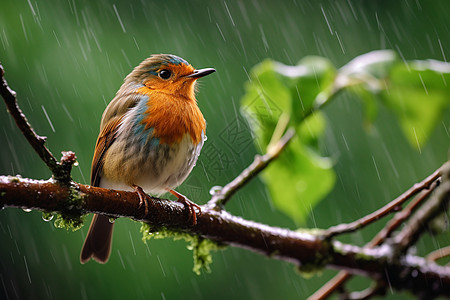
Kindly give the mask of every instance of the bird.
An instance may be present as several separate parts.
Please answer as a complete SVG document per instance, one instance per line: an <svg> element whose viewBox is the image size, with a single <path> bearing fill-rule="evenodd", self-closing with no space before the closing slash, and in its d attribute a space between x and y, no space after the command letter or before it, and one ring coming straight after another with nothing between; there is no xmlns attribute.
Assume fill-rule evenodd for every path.
<svg viewBox="0 0 450 300"><path fill-rule="evenodd" d="M181 57L170 54L154 54L144 60L127 75L119 90L103 112L91 168L91 186L137 192L140 200L139 208L145 206L145 216L148 212L147 193L157 196L170 192L187 207L194 224L196 224L196 209L201 213L200 207L174 190L186 179L195 165L206 138L206 122L199 108L195 97L197 80L216 71L212 68L196 69ZM82 265L92 259L100 263L106 263L110 256L114 221L105 215L94 214L80 254L80 261Z"/></svg>

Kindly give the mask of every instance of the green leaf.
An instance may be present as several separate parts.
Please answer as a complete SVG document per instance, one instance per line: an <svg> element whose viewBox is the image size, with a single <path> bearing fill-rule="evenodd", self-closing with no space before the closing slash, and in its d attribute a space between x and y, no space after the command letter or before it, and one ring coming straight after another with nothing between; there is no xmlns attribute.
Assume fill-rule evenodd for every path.
<svg viewBox="0 0 450 300"><path fill-rule="evenodd" d="M289 115L289 125L297 129L297 136L284 151L278 159L271 163L270 167L262 173L262 177L268 188L275 206L299 223L304 222L311 208L331 191L335 181L335 175L330 161L317 154L319 139L323 135L326 124L323 115L319 114L310 115L314 108L318 95L325 90L330 89L336 74L336 70L327 59L319 57L305 57L297 66L289 66L269 60L263 62L253 68L250 74L250 81L245 85L246 93L242 100L242 111L250 124L256 141L264 153L271 140L281 116Z"/></svg>
<svg viewBox="0 0 450 300"><path fill-rule="evenodd" d="M337 88L348 88L362 100L365 106L366 123L372 123L376 116L377 112L376 96L381 94L381 98L390 110L392 110L399 120L402 129L409 142L414 146L420 149L429 137L450 101L450 64L433 60L405 62L399 59L395 52L388 50L372 51L357 57L340 69L336 81Z"/></svg>
<svg viewBox="0 0 450 300"><path fill-rule="evenodd" d="M290 125L295 127L303 121L304 117L310 113L313 108L316 99L319 94L331 86L337 70L331 65L330 61L322 57L310 56L303 59L295 66L289 66L270 60L266 60L254 67L250 74L250 81L245 85L246 93L242 100L242 112L249 122L258 142L263 150L269 143L276 126L282 114L287 113L290 118Z"/></svg>
<svg viewBox="0 0 450 300"><path fill-rule="evenodd" d="M364 124L366 129L371 127L377 116L378 112L377 94L371 91L360 85L356 86L349 87L349 90L359 98L362 102L364 106Z"/></svg>
<svg viewBox="0 0 450 300"><path fill-rule="evenodd" d="M345 77L348 79L342 78L343 82L338 83L342 86L346 87L356 83L364 82L370 86L370 79L384 79L389 75L392 68L398 61L398 56L393 50L377 50L359 56L353 59L339 70L339 76ZM379 83L374 82L376 87ZM351 82L353 80L356 82Z"/></svg>
<svg viewBox="0 0 450 300"><path fill-rule="evenodd" d="M334 185L336 177L332 168L332 164L330 159L319 156L316 152L318 141L325 128L325 120L321 113L316 113L304 121L298 130L298 137L294 138L278 159L271 164L262 176L270 192L274 205L281 211L292 218L298 225L304 222L312 208L330 192Z"/></svg>
<svg viewBox="0 0 450 300"><path fill-rule="evenodd" d="M311 115L319 106L333 98L339 91L346 89L356 94L364 102L365 108L366 123L371 124L377 115L378 107L377 100L379 96L398 118L402 129L410 142L419 148L423 145L450 102L450 64L431 60L408 62L401 61L395 52L390 50L368 52L355 58L337 71L326 58L316 57L306 57L295 66L288 66L268 59L253 68L250 74L250 81L245 85L246 93L242 100L242 111L250 124L256 141L263 153L268 145L285 129L285 125L296 128L297 136L283 153L262 175L271 194L275 206L290 216L299 223L304 221L311 207L323 198L333 187L335 178L330 161L318 154L319 142L325 127L325 120L319 112ZM278 134L274 135L275 127ZM283 122L279 123L281 115Z"/></svg>
<svg viewBox="0 0 450 300"><path fill-rule="evenodd" d="M366 126L372 124L376 117L378 112L378 107L375 96L385 88L385 80L389 75L393 67L399 60L395 52L391 50L377 50L358 56L342 67L339 71L336 81L336 89L342 89L346 88L348 89L362 100L364 105L365 124Z"/></svg>
<svg viewBox="0 0 450 300"><path fill-rule="evenodd" d="M315 151L319 151L319 141L325 130L326 126L326 120L324 116L321 112L317 111L302 122L297 128L297 132L302 144L307 147Z"/></svg>
<svg viewBox="0 0 450 300"><path fill-rule="evenodd" d="M303 121L304 117L310 113L315 103L317 96L322 92L330 88L334 80L336 74L336 70L329 60L325 58L316 56L308 56L299 61L297 66L289 66L279 63L274 64L275 70L279 75L279 78L289 90L291 98L291 115L294 125L298 125Z"/></svg>
<svg viewBox="0 0 450 300"><path fill-rule="evenodd" d="M290 113L291 101L291 96L289 91L282 80L280 80L279 76L274 70L275 61L266 60L253 68L250 74L250 81L245 85L246 92L242 100L242 112L248 121L256 138L256 142L260 144L261 149L265 150L271 139L274 130L282 113L286 112Z"/></svg>
<svg viewBox="0 0 450 300"><path fill-rule="evenodd" d="M450 64L437 61L430 60L426 61L415 61L404 64L400 62L391 70L387 88L382 94L382 98L386 104L396 115L400 121L400 125L409 142L419 149L423 146L441 118L446 108L450 103Z"/></svg>
<svg viewBox="0 0 450 300"><path fill-rule="evenodd" d="M263 172L262 177L268 188L273 202L276 207L290 217L299 225L304 222L312 208L330 192L334 185L336 179L331 160L320 156L314 151L317 146L318 139L322 134L325 127L324 119L321 114L317 113L306 119L298 131L299 135L292 140L288 148L286 148L279 158L275 161Z"/></svg>

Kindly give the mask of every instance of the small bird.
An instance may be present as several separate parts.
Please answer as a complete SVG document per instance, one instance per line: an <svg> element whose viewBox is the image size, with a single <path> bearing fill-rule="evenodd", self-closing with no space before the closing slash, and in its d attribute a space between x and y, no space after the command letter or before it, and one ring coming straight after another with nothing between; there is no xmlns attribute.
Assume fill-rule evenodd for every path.
<svg viewBox="0 0 450 300"><path fill-rule="evenodd" d="M95 149L91 170L91 185L105 188L136 191L139 195L140 205L145 205L145 214L148 213L146 193L159 196L167 192L171 193L188 208L194 224L196 223L196 208L201 212L200 207L173 190L187 178L195 165L206 137L205 133L206 123L195 98L196 84L197 79L215 72L213 68L196 70L185 60L177 56L168 54L156 54L146 59L127 76L116 95L106 108L102 116L100 130ZM100 263L106 263L110 257L113 227L114 223L108 216L95 214L82 248L80 260L84 264L92 258Z"/></svg>

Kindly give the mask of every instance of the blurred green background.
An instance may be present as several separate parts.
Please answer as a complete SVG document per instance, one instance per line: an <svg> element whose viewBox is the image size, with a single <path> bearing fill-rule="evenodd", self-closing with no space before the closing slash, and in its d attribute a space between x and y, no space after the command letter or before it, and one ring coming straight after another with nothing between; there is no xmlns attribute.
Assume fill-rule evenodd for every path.
<svg viewBox="0 0 450 300"><path fill-rule="evenodd" d="M208 139L196 167L189 178L178 190L201 204L209 199L209 188L226 184L251 162L256 152L248 127L239 113L239 105L250 68L265 58L271 58L292 65L306 55L326 56L337 66L341 66L356 56L377 49L395 49L403 59L428 59L447 60L450 56L450 1L445 1L225 1L68 1L0 0L0 56L9 84L18 93L19 103L36 131L48 137L48 146L55 155L65 150L75 150L80 165L73 170L74 180L89 184L90 164L102 112L130 70L152 53L171 53L183 57L197 68L214 67L218 72L201 80L198 101L208 123L207 131ZM79 252L88 227L74 233L54 228L52 222L44 222L40 212L27 212L17 209L0 210L0 298L5 299L180 299L302 299L311 294L337 272L329 269L309 279L301 277L291 264L270 259L245 250L230 248L213 254L212 273L198 276L192 272L192 258L183 241L153 240L146 245L141 242L140 224L124 219L117 220L111 258L107 265L79 264ZM334 159L338 180L331 194L311 211L306 226L324 228L338 223L351 221L380 207L429 174L446 161L449 144L450 111L446 111L426 146L417 151L409 145L392 113L382 107L374 126L368 130L363 127L362 106L345 92L325 108L329 127L321 148ZM17 129L5 109L0 109L0 174L45 179L52 176ZM263 184L257 178L237 194L227 207L234 214L263 223L295 229L297 225L272 207ZM416 250L420 256L450 242L449 235L422 238ZM343 237L343 241L363 245L382 227L382 222L355 234ZM353 289L364 288L370 281L356 278L349 285ZM411 299L411 294L394 292L388 299Z"/></svg>

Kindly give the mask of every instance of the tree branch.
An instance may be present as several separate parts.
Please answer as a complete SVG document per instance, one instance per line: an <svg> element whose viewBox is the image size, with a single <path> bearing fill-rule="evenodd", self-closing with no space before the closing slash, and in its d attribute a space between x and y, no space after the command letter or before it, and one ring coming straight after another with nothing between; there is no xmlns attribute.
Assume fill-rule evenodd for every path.
<svg viewBox="0 0 450 300"><path fill-rule="evenodd" d="M450 296L450 267L444 267L415 256L405 256L398 260L391 261L391 253L383 248L366 249L325 239L321 234L294 231L270 226L242 219L223 211L218 211L204 206L195 226L189 219L189 211L180 203L163 199L151 198L149 202L149 213L146 217L143 207L139 208L139 198L136 193L116 190L111 190L79 184L74 182L69 187L52 180L43 181L24 179L8 176L0 176L0 206L5 207L13 207L51 211L69 212L74 214L97 213L118 217L125 217L145 222L157 227L162 226L201 236L222 243L251 250L265 255L294 263L302 270L307 271L319 269L325 266L378 278L388 276L392 287L396 289L431 289L438 294ZM450 192L450 188L447 188L447 196Z"/></svg>
<svg viewBox="0 0 450 300"><path fill-rule="evenodd" d="M289 129L281 139L277 142L274 145L268 153L262 156L258 155L255 158L252 164L241 172L235 179L226 185L221 189L215 192L212 197L208 204L209 207L217 209L222 209L225 205L228 200L241 188L268 166L273 160L277 158L288 144L290 140L294 137L295 133L295 129Z"/></svg>
<svg viewBox="0 0 450 300"><path fill-rule="evenodd" d="M436 217L443 212L447 211L450 200L450 162L447 162L441 169L443 178L442 182L432 195L431 199L424 204L421 210L417 211L402 230L395 237L393 243L395 246L397 253L403 253L413 245L415 244L423 232L428 228L428 224Z"/></svg>
<svg viewBox="0 0 450 300"><path fill-rule="evenodd" d="M385 288L384 284L380 284L380 282L376 282L366 289L362 291L354 292L352 292L348 294L346 299L351 300L360 300L369 299L374 296L379 295L384 293Z"/></svg>
<svg viewBox="0 0 450 300"><path fill-rule="evenodd" d="M439 182L437 178L426 190L422 190L421 194L420 194L401 211L396 213L395 215L387 224L365 247L372 248L382 244L406 219L408 219L411 215L423 202L432 192ZM328 282L307 299L312 300L325 299L328 297L348 280L351 276L350 272L341 271ZM437 173L441 171L445 165L445 164L420 183L417 183L406 192L393 201L400 199L408 199L417 188L422 188L423 184L428 182L435 177ZM389 207L388 203L385 207ZM382 207L379 211L383 209ZM354 224L354 222L349 224ZM365 219L363 218L359 220Z"/></svg>
<svg viewBox="0 0 450 300"><path fill-rule="evenodd" d="M331 227L326 231L325 235L329 238L340 234L353 232L362 228L368 225L393 212L400 210L403 203L422 190L430 188L430 185L435 181L441 176L441 169L436 170L436 171L421 182L416 184L394 200L390 202L385 206L370 214L349 224L340 224L336 226Z"/></svg>
<svg viewBox="0 0 450 300"><path fill-rule="evenodd" d="M9 112L15 121L18 127L29 143L51 171L55 179L65 182L69 182L71 179L70 175L73 164L76 160L75 154L72 151L64 152L60 162L58 162L54 156L45 145L46 137L37 135L29 123L26 117L18 105L15 91L10 88L4 76L4 69L0 62L0 74L1 76L0 93L7 107Z"/></svg>
<svg viewBox="0 0 450 300"><path fill-rule="evenodd" d="M446 246L446 247L441 248L432 252L427 255L426 259L430 261L436 261L446 257L450 256L450 246Z"/></svg>

